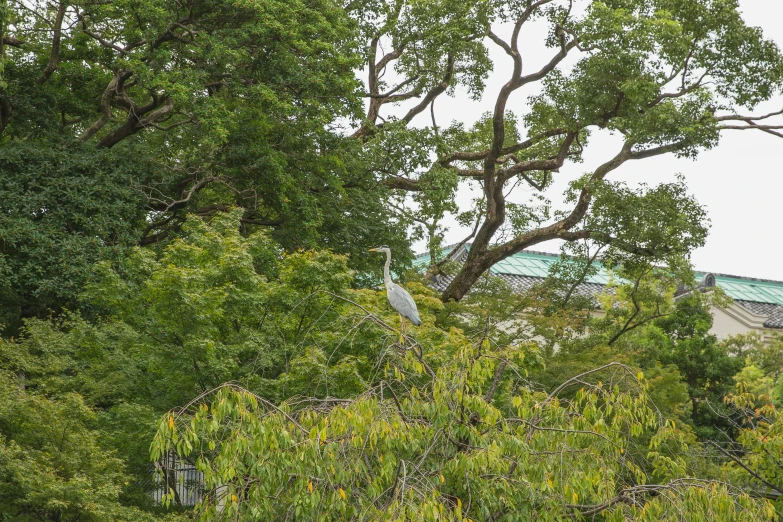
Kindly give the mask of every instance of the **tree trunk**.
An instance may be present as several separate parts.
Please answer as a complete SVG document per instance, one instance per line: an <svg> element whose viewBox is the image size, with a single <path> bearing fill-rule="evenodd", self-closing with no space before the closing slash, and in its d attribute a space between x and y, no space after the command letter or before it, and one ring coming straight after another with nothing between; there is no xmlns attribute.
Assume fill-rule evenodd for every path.
<svg viewBox="0 0 783 522"><path fill-rule="evenodd" d="M471 250L462 268L443 293L441 297L442 301L446 302L451 300L456 301L460 301L480 277L485 272L490 268L493 263L487 251L481 252Z"/></svg>

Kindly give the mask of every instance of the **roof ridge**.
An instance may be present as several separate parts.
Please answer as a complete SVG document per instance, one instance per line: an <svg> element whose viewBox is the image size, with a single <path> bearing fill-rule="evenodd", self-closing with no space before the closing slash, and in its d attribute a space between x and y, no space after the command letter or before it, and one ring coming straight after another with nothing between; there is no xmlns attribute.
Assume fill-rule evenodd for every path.
<svg viewBox="0 0 783 522"><path fill-rule="evenodd" d="M559 254L557 254L546 252L526 249L523 249L523 250L512 255L516 255L522 253L527 253L546 256L551 257L556 257L558 258L563 257Z"/></svg>
<svg viewBox="0 0 783 522"><path fill-rule="evenodd" d="M745 281L752 281L766 283L770 283L774 284L783 285L783 281L779 280L765 279L761 278L757 278L745 276L740 276L715 272L709 272L701 270L696 270L695 273L700 274L705 274L710 273L717 277L724 277L737 279Z"/></svg>
<svg viewBox="0 0 783 522"><path fill-rule="evenodd" d="M472 243L463 243L465 244L457 243L452 243L454 244L447 245L440 247L440 251L447 251L449 252L458 246L462 247L466 247L472 245ZM419 254L415 254L414 257L416 259L430 255L429 251L426 251Z"/></svg>

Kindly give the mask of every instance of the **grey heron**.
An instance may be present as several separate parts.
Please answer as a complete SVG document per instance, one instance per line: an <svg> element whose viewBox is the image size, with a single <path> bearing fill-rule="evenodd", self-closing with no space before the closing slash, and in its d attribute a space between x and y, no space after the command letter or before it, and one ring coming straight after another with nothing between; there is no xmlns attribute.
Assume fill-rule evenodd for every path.
<svg viewBox="0 0 783 522"><path fill-rule="evenodd" d="M384 267L384 282L387 293L387 299L392 308L400 314L400 342L402 341L403 333L404 318L406 318L412 323L419 327L422 323L417 308L417 306L411 295L404 289L392 281L389 273L391 258L391 253L388 246L384 245L381 247L370 249L371 252L384 252L386 255L386 261Z"/></svg>

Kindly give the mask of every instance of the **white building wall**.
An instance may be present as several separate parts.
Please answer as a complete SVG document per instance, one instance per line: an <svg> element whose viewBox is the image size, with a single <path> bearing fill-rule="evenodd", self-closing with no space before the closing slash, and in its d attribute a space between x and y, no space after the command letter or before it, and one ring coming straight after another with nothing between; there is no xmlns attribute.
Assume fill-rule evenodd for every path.
<svg viewBox="0 0 783 522"><path fill-rule="evenodd" d="M713 326L710 331L720 339L724 339L733 335L744 334L755 332L761 334L763 339L768 343L774 334L775 330L771 330L764 327L764 323L768 317L755 314L739 304L734 303L727 308L711 307L711 312L713 316Z"/></svg>

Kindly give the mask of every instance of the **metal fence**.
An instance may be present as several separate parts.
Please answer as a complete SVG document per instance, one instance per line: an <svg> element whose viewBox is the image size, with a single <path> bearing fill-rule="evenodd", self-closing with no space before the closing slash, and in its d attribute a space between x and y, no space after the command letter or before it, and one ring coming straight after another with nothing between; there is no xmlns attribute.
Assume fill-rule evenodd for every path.
<svg viewBox="0 0 783 522"><path fill-rule="evenodd" d="M168 453L162 460L154 464L153 487L151 495L155 503L161 503L163 496L173 489L175 496L173 503L184 506L193 506L200 501L204 494L204 487L203 474L196 469L194 465L178 458L175 453Z"/></svg>

